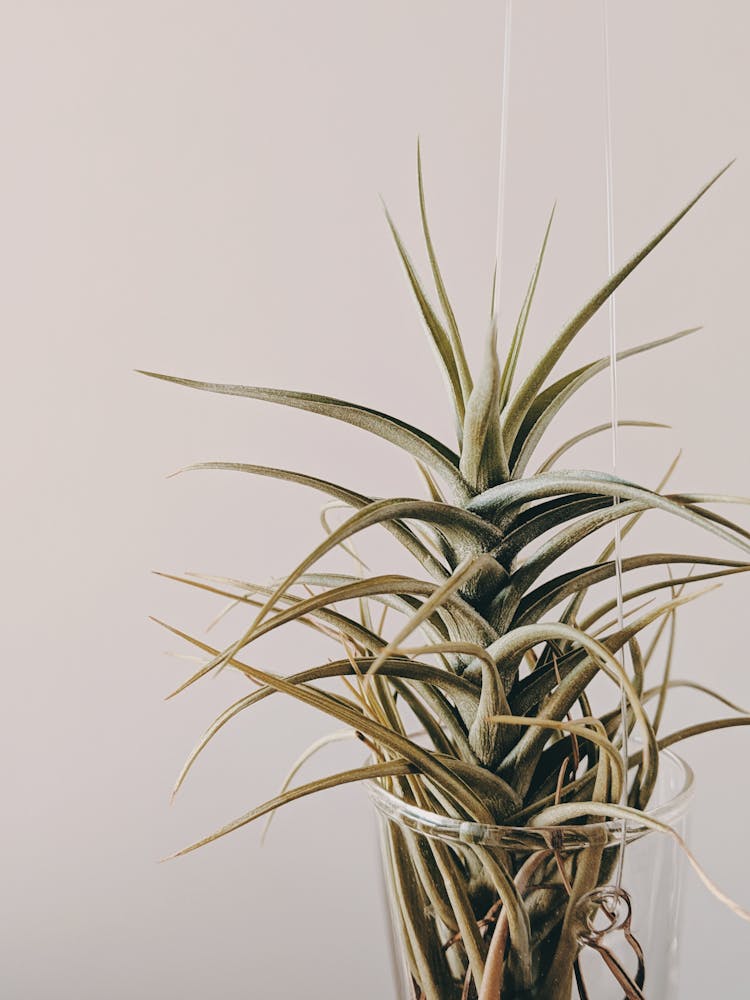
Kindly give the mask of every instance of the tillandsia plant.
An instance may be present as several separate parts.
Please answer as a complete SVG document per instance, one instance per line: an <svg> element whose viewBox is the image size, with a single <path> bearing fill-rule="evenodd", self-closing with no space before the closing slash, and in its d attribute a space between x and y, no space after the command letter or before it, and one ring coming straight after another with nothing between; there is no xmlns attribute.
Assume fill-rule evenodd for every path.
<svg viewBox="0 0 750 1000"><path fill-rule="evenodd" d="M186 854L312 793L353 782L373 781L403 802L464 823L465 843L449 845L390 825L385 848L415 996L429 1000L541 997L562 1000L586 995L578 960L582 940L576 930L581 901L611 881L618 853L604 843L615 820L678 836L648 812L663 750L696 733L750 723L750 717L722 698L737 714L662 735L663 706L671 688L690 683L672 678L671 663L676 611L696 596L693 585L749 570L750 532L712 509L715 504L740 500L711 493L674 493L648 488L604 472L559 468L571 447L610 428L610 423L585 429L536 466L539 445L567 400L611 363L605 356L552 379L568 346L621 284L709 190L718 174L581 308L520 380L519 357L550 231L548 226L515 327L498 353L498 327L491 321L481 368L472 374L435 253L426 214L421 165L418 158L419 199L425 244L437 297L433 305L389 216L397 250L445 376L456 429L456 449L398 418L365 406L312 393L204 382L146 373L190 388L269 402L332 417L385 439L414 457L424 484L424 496L374 498L311 474L236 462L207 462L192 467L276 478L312 488L352 511L283 580L269 584L194 575L169 578L253 610L250 624L227 648L215 648L194 634L165 626L199 652L203 664L177 691L227 666L245 676L253 688L215 720L195 747L176 783L179 789L196 759L225 724L274 694L282 693L335 720L368 745L368 763L294 787L295 767L280 794L184 850ZM661 511L733 545L737 559L659 551L616 559L612 542L585 565L559 566L585 538L618 524L624 537L648 511ZM311 627L338 646L336 658L285 677L249 664L242 655L254 641L291 622ZM373 525L386 529L419 566L414 576L387 571L372 576L360 560L351 575L319 571L318 561L340 547L356 557L355 537ZM471 838L470 830L499 825L535 831L541 840L514 853ZM620 993L642 997L644 969L620 970ZM689 329L621 352L619 360L666 345L694 332ZM610 680L611 702L595 711L591 685L602 676ZM600 588L623 573L622 616ZM582 850L560 850L559 831L573 831ZM668 648L664 671L651 681L656 649ZM639 570L655 570L646 583L628 584ZM624 765L630 732L639 737ZM340 678L340 691L319 683Z"/></svg>

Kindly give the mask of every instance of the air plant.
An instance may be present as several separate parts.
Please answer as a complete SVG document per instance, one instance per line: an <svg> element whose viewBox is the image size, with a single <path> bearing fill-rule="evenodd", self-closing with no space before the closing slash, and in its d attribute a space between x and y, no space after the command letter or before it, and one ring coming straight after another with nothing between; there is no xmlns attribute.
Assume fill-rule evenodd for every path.
<svg viewBox="0 0 750 1000"><path fill-rule="evenodd" d="M331 417L385 439L415 459L426 495L377 498L306 473L235 462L208 462L189 467L276 478L316 490L352 512L281 580L271 584L186 574L169 578L254 610L251 622L227 648L215 648L194 634L165 626L201 653L202 665L177 691L229 666L253 685L211 724L189 757L177 782L178 789L195 761L224 725L278 692L334 719L368 746L367 763L300 785L291 785L299 767L325 740L298 760L280 794L184 850L186 854L310 794L353 782L377 782L407 802L473 823L521 826L531 831L573 826L593 853L560 858L548 850L519 856L477 845L458 850L393 829L388 848L402 903L402 920L416 996L431 1000L528 996L570 998L580 945L570 920L581 897L607 881L613 869L612 852L601 849L603 821L621 820L677 835L647 813L663 750L699 732L750 723L749 717L724 699L737 714L663 735L664 704L672 688L689 683L672 677L671 658L677 610L696 596L695 585L749 570L750 532L712 509L715 504L738 499L707 493L670 493L636 484L603 472L559 468L571 447L609 429L609 423L584 429L534 468L539 446L564 404L611 363L605 356L553 378L568 347L619 286L699 201L724 171L712 180L585 303L520 380L519 358L550 231L548 225L515 327L499 357L497 325L490 322L481 369L472 374L434 249L425 207L421 162L417 161L421 222L438 304L433 304L389 215L396 248L444 374L456 429L456 448L391 415L354 403L312 393L204 382L145 372L186 387L273 403ZM618 525L624 537L648 511L661 511L733 545L737 559L658 551L626 556L622 561L624 618L613 615L617 604L600 593L618 571L612 543L583 565L560 569L584 539ZM336 658L285 677L250 664L242 656L255 640L293 622L314 628L339 647ZM415 576L386 571L372 575L359 560L353 574L321 572L317 563L340 547L350 553L360 533L376 525L388 531L417 565ZM619 361L674 342L695 331L687 329L619 353ZM612 702L595 711L590 685L602 675L611 681ZM670 636L665 668L655 683L647 675L663 635ZM623 732L640 740L623 767ZM628 583L639 570L657 571L644 583ZM337 692L319 683L334 677L342 682Z"/></svg>

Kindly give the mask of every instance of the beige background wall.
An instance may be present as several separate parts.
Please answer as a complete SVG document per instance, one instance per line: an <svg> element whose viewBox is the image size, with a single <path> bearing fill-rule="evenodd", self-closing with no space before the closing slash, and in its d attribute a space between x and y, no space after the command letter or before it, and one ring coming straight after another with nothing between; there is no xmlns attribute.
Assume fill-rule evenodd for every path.
<svg viewBox="0 0 750 1000"><path fill-rule="evenodd" d="M161 652L180 648L146 622L148 612L199 630L215 609L148 571L198 569L261 580L282 572L317 538L318 497L291 487L210 473L166 480L165 474L191 461L212 458L276 463L329 475L366 492L399 494L416 488L410 467L394 450L355 431L243 401L194 394L138 379L130 369L145 367L198 377L309 389L358 399L449 435L443 392L386 232L377 193L384 194L411 245L417 248L414 146L421 133L435 235L473 357L485 324L494 241L502 4L486 2L235 2L8 0L0 4L0 306L3 335L3 790L0 993L9 1000L128 1000L272 997L378 998L390 995L372 818L361 790L339 791L281 814L264 849L252 828L177 863L156 861L275 792L289 761L326 726L300 708L277 701L226 729L171 810L167 790L198 733L242 688L228 673L165 705L162 699L192 667ZM633 1L612 7L618 257L623 258L733 155L740 158L728 176L631 282L619 301L623 345L703 322L703 335L622 370L623 415L670 420L674 432L623 432L623 471L652 483L685 442L675 486L750 494L747 290L750 190L747 41L750 19L745 2ZM559 210L529 342L537 347L605 275L599 3L519 1L513 57L504 316L514 312L553 200ZM693 845L716 879L749 905L747 735L737 730L685 747L699 775ZM745 627L750 584L737 580L703 602L679 635L679 675L704 679L750 703ZM744 996L748 930L688 879L683 998ZM275 670L310 662L323 652L295 632L256 654ZM606 418L604 382L566 416L564 431ZM577 358L603 351L607 332L599 321L583 335ZM690 695L677 701L674 723L713 709ZM352 758L340 747L318 762L321 769ZM664 544L656 520L637 544ZM607 463L604 442L579 461Z"/></svg>

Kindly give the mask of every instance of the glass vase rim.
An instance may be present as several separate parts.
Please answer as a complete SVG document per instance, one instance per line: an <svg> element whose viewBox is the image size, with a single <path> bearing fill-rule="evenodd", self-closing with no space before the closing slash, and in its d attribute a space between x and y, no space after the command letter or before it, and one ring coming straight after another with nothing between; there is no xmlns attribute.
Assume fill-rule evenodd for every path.
<svg viewBox="0 0 750 1000"><path fill-rule="evenodd" d="M570 850L582 849L591 846L591 837L583 832L602 831L606 837L605 846L621 843L623 822L620 818L581 825L564 825L532 827L497 824L485 824L469 820L462 820L419 807L390 792L376 779L370 779L365 783L370 797L381 816L422 835L442 840L504 847L509 850L549 847L552 837L558 847ZM670 750L662 750L659 754L660 761L668 760L679 777L679 788L665 801L645 811L645 816L669 826L685 814L694 793L694 771L684 759ZM650 833L658 832L646 824L633 819L627 821L627 841L635 841Z"/></svg>

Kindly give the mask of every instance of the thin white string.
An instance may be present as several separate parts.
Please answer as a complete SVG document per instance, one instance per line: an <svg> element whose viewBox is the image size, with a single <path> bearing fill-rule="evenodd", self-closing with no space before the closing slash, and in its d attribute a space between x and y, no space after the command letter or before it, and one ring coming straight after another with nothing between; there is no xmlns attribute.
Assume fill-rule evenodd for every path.
<svg viewBox="0 0 750 1000"><path fill-rule="evenodd" d="M508 154L508 130L512 29L512 0L506 0L502 78L496 246L495 318L499 317L500 290L503 270L502 265ZM605 81L605 159L608 269L610 277L615 271L615 245L612 94L608 7L607 0L603 0L603 38ZM618 457L619 388L618 383L616 301L613 293L608 300L610 363L610 397L612 462L613 474L617 475ZM615 573L617 597L617 617L620 630L624 627L622 564L622 535L620 522L616 519L614 526ZM628 767L627 699L622 683L620 693L622 740L622 751L626 776ZM627 823L623 819L615 885L620 889L622 885L623 867L627 838ZM622 801L627 804L627 782L624 782ZM620 651L620 661L624 671L624 653ZM620 498L615 496L613 503L618 505Z"/></svg>
<svg viewBox="0 0 750 1000"><path fill-rule="evenodd" d="M605 166L606 186L608 271L611 277L615 272L615 226L614 203L613 136L612 88L608 6L608 0L603 0L603 39L605 82ZM617 352L616 298L614 292L608 299L610 361L610 393L612 466L614 475L618 474L618 440L619 396ZM614 521L614 544L618 626L621 631L624 627L622 564L622 536L620 519ZM628 761L627 700L624 687L621 683L620 694L623 763L626 777L628 772ZM619 890L622 886L623 868L627 837L627 822L623 819L615 883ZM628 788L625 780L622 792L622 803L627 804ZM624 648L620 652L620 661L624 672ZM614 497L614 505L620 504L620 497Z"/></svg>
<svg viewBox="0 0 750 1000"><path fill-rule="evenodd" d="M507 178L509 96L510 84L512 26L512 0L506 0L505 13L504 44L502 78L500 133L497 218L494 314L496 321L499 317L500 287L502 276L502 259L505 213L505 199Z"/></svg>

